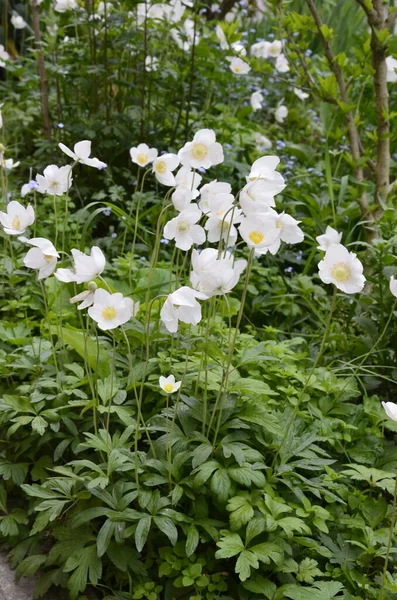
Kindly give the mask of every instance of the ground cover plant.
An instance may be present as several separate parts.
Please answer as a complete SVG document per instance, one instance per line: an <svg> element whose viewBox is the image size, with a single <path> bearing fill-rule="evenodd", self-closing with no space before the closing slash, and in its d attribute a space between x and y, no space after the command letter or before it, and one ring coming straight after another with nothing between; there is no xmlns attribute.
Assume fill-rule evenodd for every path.
<svg viewBox="0 0 397 600"><path fill-rule="evenodd" d="M73 600L266 600L390 600L396 596L397 403L396 398L397 241L395 132L397 67L396 9L378 0L195 2L34 0L30 3L2 0L0 40L0 173L1 177L0 332L0 538L18 577L36 575L35 599L51 591Z"/></svg>

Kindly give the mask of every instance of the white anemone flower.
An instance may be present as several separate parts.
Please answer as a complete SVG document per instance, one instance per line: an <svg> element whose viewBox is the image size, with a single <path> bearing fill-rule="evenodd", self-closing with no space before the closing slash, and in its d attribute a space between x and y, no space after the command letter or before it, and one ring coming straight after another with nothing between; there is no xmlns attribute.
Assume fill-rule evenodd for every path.
<svg viewBox="0 0 397 600"><path fill-rule="evenodd" d="M278 123L283 123L286 118L287 118L288 114L288 109L285 105L281 105L279 106L278 106L275 112L275 118Z"/></svg>
<svg viewBox="0 0 397 600"><path fill-rule="evenodd" d="M20 161L18 161L14 162L14 159L10 158L9 159L5 159L1 152L0 155L0 166L6 169L7 170L11 170L19 166L20 165Z"/></svg>
<svg viewBox="0 0 397 600"><path fill-rule="evenodd" d="M392 402L386 402L382 401L382 405L388 417L394 421L397 421L397 404L396 404Z"/></svg>
<svg viewBox="0 0 397 600"><path fill-rule="evenodd" d="M2 44L0 44L0 67L2 67L2 68L6 67L6 63L9 59L10 58L8 52L7 52Z"/></svg>
<svg viewBox="0 0 397 600"><path fill-rule="evenodd" d="M217 24L215 30L220 46L222 50L227 50L229 47L229 43L228 45L227 39L223 30L219 24Z"/></svg>
<svg viewBox="0 0 397 600"><path fill-rule="evenodd" d="M12 201L7 204L6 212L0 212L0 222L4 229L4 232L9 235L19 235L24 233L27 227L33 224L35 220L35 215L33 207L29 204L26 208L17 201Z"/></svg>
<svg viewBox="0 0 397 600"><path fill-rule="evenodd" d="M222 145L216 141L216 135L214 131L210 129L202 129L195 133L192 141L186 143L178 153L182 165L191 167L192 168L203 168L207 169L223 162L224 158Z"/></svg>
<svg viewBox="0 0 397 600"><path fill-rule="evenodd" d="M81 302L77 308L78 310L82 310L89 307L90 306L94 303L94 291L90 290L84 290L84 291L71 298L70 298L69 302L74 304L75 303Z"/></svg>
<svg viewBox="0 0 397 600"><path fill-rule="evenodd" d="M66 193L70 189L73 180L72 175L72 167L68 165L61 167L54 165L49 165L44 170L42 175L38 174L36 177L36 181L38 185L37 189L40 193L60 196Z"/></svg>
<svg viewBox="0 0 397 600"><path fill-rule="evenodd" d="M365 278L363 274L363 265L354 253L349 252L347 248L340 244L335 244L328 247L323 260L318 264L320 279L327 284L332 283L340 290L348 294L360 292L363 288L365 283Z"/></svg>
<svg viewBox="0 0 397 600"><path fill-rule="evenodd" d="M153 72L158 70L159 66L159 60L157 57L153 56L146 56L145 61L145 70L148 72Z"/></svg>
<svg viewBox="0 0 397 600"><path fill-rule="evenodd" d="M190 205L192 200L198 197L200 193L198 189L197 189L201 182L202 178L199 174L187 167L181 167L175 177L176 188L171 197L174 206L179 212L185 209Z"/></svg>
<svg viewBox="0 0 397 600"><path fill-rule="evenodd" d="M237 56L234 57L230 57L230 63L229 65L230 69L234 74L239 75L245 75L249 73L251 69L250 65L246 61L241 58Z"/></svg>
<svg viewBox="0 0 397 600"><path fill-rule="evenodd" d="M257 179L247 183L241 191L240 190L239 201L240 205L243 211L246 215L253 213L255 214L260 213L267 212L269 208L275 206L274 194L273 189L268 187L267 183L261 179Z"/></svg>
<svg viewBox="0 0 397 600"><path fill-rule="evenodd" d="M185 52L189 51L193 44L197 45L199 41L199 36L193 20L191 19L186 19L179 29L173 27L171 30L171 35L173 39L176 43L179 48Z"/></svg>
<svg viewBox="0 0 397 600"><path fill-rule="evenodd" d="M229 245L234 245L237 239L237 231L234 225L240 222L242 217L242 211L237 206L233 206L234 198L233 194L218 194L211 197L209 201L209 212L207 213L208 219L205 225L207 232L208 241L212 243L218 242L222 239Z"/></svg>
<svg viewBox="0 0 397 600"><path fill-rule="evenodd" d="M66 283L73 282L80 284L81 283L92 281L102 273L106 264L106 259L102 251L99 247L95 246L91 248L89 256L77 249L72 249L71 253L73 257L74 265L73 269L59 268L55 274L55 276L58 280Z"/></svg>
<svg viewBox="0 0 397 600"><path fill-rule="evenodd" d="M90 158L91 150L91 141L87 140L82 140L74 145L73 151L68 148L67 146L62 143L58 144L59 148L68 156L76 162L102 170L107 167L107 164L101 161L97 158Z"/></svg>
<svg viewBox="0 0 397 600"><path fill-rule="evenodd" d="M279 157L270 155L268 156L264 156L256 160L251 167L251 171L247 178L247 182L259 180L264 184L266 184L267 191L269 195L275 195L281 192L285 187L285 181L281 174L275 170L280 162Z"/></svg>
<svg viewBox="0 0 397 600"><path fill-rule="evenodd" d="M171 240L175 240L176 247L187 252L195 243L199 245L205 242L206 238L204 229L196 223L200 220L202 214L200 209L197 206L193 205L181 211L179 215L166 223L163 234L166 239Z"/></svg>
<svg viewBox="0 0 397 600"><path fill-rule="evenodd" d="M268 57L276 58L280 56L282 54L283 46L283 42L280 40L273 40L268 46L267 51Z"/></svg>
<svg viewBox="0 0 397 600"><path fill-rule="evenodd" d="M22 29L26 28L27 24L23 17L19 15L14 13L11 17L11 23L15 29Z"/></svg>
<svg viewBox="0 0 397 600"><path fill-rule="evenodd" d="M170 153L167 153L160 156L153 161L153 171L157 180L162 184L172 188L175 184L175 178L172 172L177 168L180 162L178 155Z"/></svg>
<svg viewBox="0 0 397 600"><path fill-rule="evenodd" d="M124 324L137 314L139 308L139 304L132 301L132 299L125 297L120 293L116 293L112 294L101 288L97 288L94 293L93 305L89 307L88 312L89 316L96 322L99 328L105 331L114 329Z"/></svg>
<svg viewBox="0 0 397 600"><path fill-rule="evenodd" d="M205 215L211 211L210 206L211 198L219 194L231 194L232 189L230 184L226 182L219 182L215 180L204 185L200 190L200 198L199 207Z"/></svg>
<svg viewBox="0 0 397 600"><path fill-rule="evenodd" d="M397 279L396 281L392 275L390 278L389 287L391 294L397 298Z"/></svg>
<svg viewBox="0 0 397 600"><path fill-rule="evenodd" d="M197 325L201 319L201 306L196 298L203 299L207 299L206 295L187 286L184 286L169 294L161 310L160 317L167 330L171 333L177 333L179 321L188 324Z"/></svg>
<svg viewBox="0 0 397 600"><path fill-rule="evenodd" d="M233 255L229 252L225 252L219 258L217 249L211 248L207 248L200 252L193 250L192 255L192 265L193 269L190 275L190 280L194 288L206 294L207 298L217 295L222 295L230 292L237 284L241 274L247 266L247 261L242 259L235 261Z"/></svg>
<svg viewBox="0 0 397 600"><path fill-rule="evenodd" d="M239 227L239 232L244 241L246 242L249 248L254 249L256 257L268 252L270 247L278 238L280 234L280 230L277 228L275 220L264 215L257 215L253 216L249 216L243 219Z"/></svg>
<svg viewBox="0 0 397 600"><path fill-rule="evenodd" d="M320 250L327 251L331 245L340 244L342 237L342 232L339 232L332 227L331 226L327 226L325 234L316 237L316 240L320 246L316 247Z"/></svg>
<svg viewBox="0 0 397 600"><path fill-rule="evenodd" d="M309 94L298 88L294 87L293 90L295 94L299 99L303 101L309 97Z"/></svg>
<svg viewBox="0 0 397 600"><path fill-rule="evenodd" d="M141 167L144 167L152 163L158 157L158 152L156 148L151 148L145 143L141 143L136 147L132 147L129 151L132 162L136 164Z"/></svg>
<svg viewBox="0 0 397 600"><path fill-rule="evenodd" d="M258 152L263 152L270 149L272 146L272 142L267 137L263 135L258 132L255 135L256 149L257 147Z"/></svg>
<svg viewBox="0 0 397 600"><path fill-rule="evenodd" d="M250 100L251 106L254 111L260 110L262 108L262 104L264 99L264 97L260 90L259 90L252 93L251 96Z"/></svg>
<svg viewBox="0 0 397 600"><path fill-rule="evenodd" d="M260 58L264 58L264 59L268 58L269 54L269 50L270 42L266 41L255 42L251 47L250 52L252 57Z"/></svg>
<svg viewBox="0 0 397 600"><path fill-rule="evenodd" d="M269 252L274 255L279 249L281 242L284 242L288 244L294 244L301 243L304 238L304 234L299 225L300 222L295 219L290 215L283 213L279 214L271 208L265 218L274 218L276 226L279 231L279 236L269 247Z"/></svg>
<svg viewBox="0 0 397 600"><path fill-rule="evenodd" d="M171 394L179 390L181 386L182 381L175 381L175 376L173 375L169 375L168 377L160 376L159 381L159 385L163 391L164 391L168 394Z"/></svg>
<svg viewBox="0 0 397 600"><path fill-rule="evenodd" d="M288 60L284 54L281 54L277 57L275 65L276 69L279 73L284 73L289 72L290 69Z"/></svg>
<svg viewBox="0 0 397 600"><path fill-rule="evenodd" d="M38 279L40 280L49 277L54 272L59 255L52 242L45 238L39 237L26 240L28 244L33 246L35 246L28 251L23 260L25 266L38 271Z"/></svg>
<svg viewBox="0 0 397 600"><path fill-rule="evenodd" d="M76 0L57 0L55 1L54 10L57 12L62 13L66 12L70 10L74 10L78 8L78 4L77 4Z"/></svg>
<svg viewBox="0 0 397 600"><path fill-rule="evenodd" d="M397 82L397 59L391 56L386 57L387 77L387 82L389 82L393 83Z"/></svg>

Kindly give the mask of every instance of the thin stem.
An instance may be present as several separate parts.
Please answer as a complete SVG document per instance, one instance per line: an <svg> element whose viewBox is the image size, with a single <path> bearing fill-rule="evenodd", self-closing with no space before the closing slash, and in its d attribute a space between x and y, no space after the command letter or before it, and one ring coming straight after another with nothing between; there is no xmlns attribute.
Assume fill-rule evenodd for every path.
<svg viewBox="0 0 397 600"><path fill-rule="evenodd" d="M396 473L394 492L392 508L392 515L390 527L389 536L386 554L382 580L382 585L379 600L383 600L387 574L388 565L391 549L394 530L396 522L397 514L397 475Z"/></svg>

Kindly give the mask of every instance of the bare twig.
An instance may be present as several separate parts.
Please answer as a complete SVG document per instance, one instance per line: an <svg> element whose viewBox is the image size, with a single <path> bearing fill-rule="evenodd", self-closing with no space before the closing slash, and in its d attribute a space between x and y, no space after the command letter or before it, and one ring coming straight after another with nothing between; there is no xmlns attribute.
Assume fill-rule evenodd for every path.
<svg viewBox="0 0 397 600"><path fill-rule="evenodd" d="M386 26L389 30L392 27L397 20L397 9L396 9L387 17L386 22Z"/></svg>
<svg viewBox="0 0 397 600"><path fill-rule="evenodd" d="M51 125L49 107L49 103L48 84L45 67L44 58L41 48L40 23L38 4L38 0L32 0L32 25L34 33L35 45L37 52L37 59L40 81L41 102L43 117L43 126L45 138L51 141Z"/></svg>

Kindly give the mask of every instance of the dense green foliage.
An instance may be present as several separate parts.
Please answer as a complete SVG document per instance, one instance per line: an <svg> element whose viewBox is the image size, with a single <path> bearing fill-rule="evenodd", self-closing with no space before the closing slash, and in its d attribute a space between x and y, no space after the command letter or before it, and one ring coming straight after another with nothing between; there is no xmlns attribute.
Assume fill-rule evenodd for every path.
<svg viewBox="0 0 397 600"><path fill-rule="evenodd" d="M4 126L0 133L6 156L22 162L15 170L2 169L2 211L9 197L35 206L36 218L31 237L57 238L63 249L101 247L108 261L104 277L109 288L142 303L138 315L121 328L106 333L68 301L78 290L51 277L40 282L22 263L27 246L1 232L0 277L0 534L19 576L39 573L36 598L55 585L65 589L72 600L94 597L107 600L270 600L393 599L397 593L396 562L395 493L397 424L385 416L380 402L395 400L397 336L395 299L389 292L389 276L397 274L394 196L393 189L371 236L358 202L364 192L377 203L374 181L367 164L376 156L375 113L369 41L364 14L353 1L317 3L348 76L352 107L326 101L339 94L304 2L270 3L264 16L251 7L241 8L232 22L220 22L229 43L241 41L247 49L259 39L284 39L290 72L275 72L273 59L250 58L251 72L235 76L214 32L218 21L206 20L201 5L186 9L194 20L198 44L185 50L178 47L166 22L149 19L138 27L135 16L136 2L108 2L106 14L92 15L92 1L78 11L56 13L45 0L40 8L42 46L49 87L50 139L44 139L40 84L28 2L10 6L3 0L3 9L22 13L29 25L25 30L1 31L11 57L0 82ZM160 325L158 296L167 294L189 281L190 255L163 241L165 188L131 162L128 149L144 141L162 151L176 152L199 128L213 128L225 150L225 162L203 174L203 183L216 179L229 182L237 195L254 160L266 153L278 154L287 186L277 197L277 206L301 221L306 240L299 246L283 245L277 254L256 258L230 295L214 297L203 305L203 319L197 326L183 325L173 336ZM359 255L366 268L367 286L361 294L347 295L322 284L316 267L322 256L315 240L330 224L343 234L343 243ZM95 155L109 164L102 172L77 164L69 199L33 193L21 200L20 187L50 164L66 164L57 142L71 146L82 138L92 140ZM366 143L362 161L367 177L358 182L347 136L346 115L352 109ZM172 373L183 385L177 394L167 395L158 387L159 376ZM249 101L252 91L264 92L263 109L253 112ZM153 55L160 59L157 71L144 71L145 57ZM283 124L275 120L275 109L284 103L290 111ZM273 150L258 148L257 133L271 139ZM315 84L309 85L299 55L304 55ZM305 101L295 96L294 86L311 94ZM247 249L240 239L236 254L247 259ZM390 97L390 116L396 108L396 95Z"/></svg>

